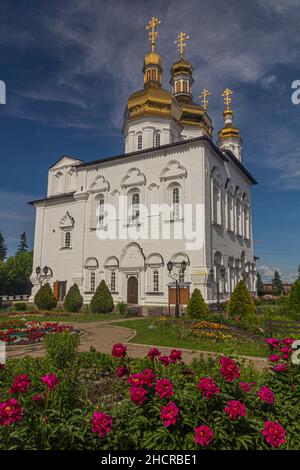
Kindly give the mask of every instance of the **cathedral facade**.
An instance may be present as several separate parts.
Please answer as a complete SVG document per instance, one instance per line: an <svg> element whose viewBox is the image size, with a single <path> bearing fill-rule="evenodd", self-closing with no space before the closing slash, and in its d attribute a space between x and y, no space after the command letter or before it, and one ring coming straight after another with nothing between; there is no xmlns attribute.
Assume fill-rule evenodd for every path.
<svg viewBox="0 0 300 470"><path fill-rule="evenodd" d="M253 252L251 186L257 183L242 163L240 130L233 125L233 112L230 107L232 90L226 89L223 94L225 105L224 126L218 134L217 144L213 142L213 123L207 112L209 91L203 89L201 105L194 102L192 94L193 74L191 63L184 58L184 48L187 37L183 32L178 36L179 60L172 65L169 91L162 87L162 58L155 50L158 19L152 18L148 25L151 51L145 55L143 69L144 87L129 97L124 116L123 132L125 140L125 154L85 162L71 156L63 156L48 169L48 189L46 197L32 202L36 209L36 218L33 271L31 278L33 284L32 297L37 291L43 276L52 286L57 297L62 300L66 292L74 283L78 284L85 303L89 303L99 282L104 278L111 291L115 302L122 301L146 307L157 306L168 306L173 285L167 264L172 261L172 272L188 295L198 287L207 301L228 297L239 280L244 279L250 292L256 292L256 273Z"/></svg>

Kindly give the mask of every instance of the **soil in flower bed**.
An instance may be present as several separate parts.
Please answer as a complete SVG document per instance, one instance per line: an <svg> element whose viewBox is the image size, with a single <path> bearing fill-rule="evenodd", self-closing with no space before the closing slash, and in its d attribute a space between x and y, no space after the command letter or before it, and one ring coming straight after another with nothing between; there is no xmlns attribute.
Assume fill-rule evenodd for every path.
<svg viewBox="0 0 300 470"><path fill-rule="evenodd" d="M13 319L10 319L0 323L0 341L4 341L9 345L27 345L41 342L46 335L53 333L61 333L67 331L71 332L73 334L78 334L82 331L75 328L71 325L62 325L52 322L48 322L42 323L38 322Z"/></svg>

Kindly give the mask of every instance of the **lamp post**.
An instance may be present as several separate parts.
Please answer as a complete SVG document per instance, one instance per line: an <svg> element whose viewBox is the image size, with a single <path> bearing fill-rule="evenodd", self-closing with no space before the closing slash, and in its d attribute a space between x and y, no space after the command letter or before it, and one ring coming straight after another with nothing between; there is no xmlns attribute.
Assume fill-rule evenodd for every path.
<svg viewBox="0 0 300 470"><path fill-rule="evenodd" d="M209 272L210 277L212 282L216 284L217 296L217 309L219 312L220 308L220 299L219 280L217 275L215 280L214 274L214 270L212 267ZM224 281L226 270L224 266L222 265L219 270L219 272L222 282Z"/></svg>
<svg viewBox="0 0 300 470"><path fill-rule="evenodd" d="M47 266L45 266L42 270L40 266L37 266L36 270L36 274L40 284L40 288L41 287L44 280L49 279L52 277L53 273L51 268Z"/></svg>
<svg viewBox="0 0 300 470"><path fill-rule="evenodd" d="M180 272L173 272L172 274L173 267L174 265L172 261L170 260L167 264L168 273L169 277L175 281L176 296L175 313L175 317L179 319L179 281L180 277L184 277L187 265L186 261L184 260L182 261L180 266L181 268Z"/></svg>

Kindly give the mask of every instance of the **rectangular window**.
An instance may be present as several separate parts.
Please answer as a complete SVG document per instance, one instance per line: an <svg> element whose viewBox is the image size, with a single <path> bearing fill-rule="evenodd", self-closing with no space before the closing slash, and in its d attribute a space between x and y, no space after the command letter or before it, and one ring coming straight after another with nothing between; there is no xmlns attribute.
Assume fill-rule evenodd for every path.
<svg viewBox="0 0 300 470"><path fill-rule="evenodd" d="M111 271L110 280L110 288L111 292L116 292L116 273L115 271Z"/></svg>
<svg viewBox="0 0 300 470"><path fill-rule="evenodd" d="M154 292L158 292L159 290L159 274L158 270L154 270L153 273L153 290Z"/></svg>
<svg viewBox="0 0 300 470"><path fill-rule="evenodd" d="M94 292L95 290L95 273L93 270L90 274L90 292Z"/></svg>

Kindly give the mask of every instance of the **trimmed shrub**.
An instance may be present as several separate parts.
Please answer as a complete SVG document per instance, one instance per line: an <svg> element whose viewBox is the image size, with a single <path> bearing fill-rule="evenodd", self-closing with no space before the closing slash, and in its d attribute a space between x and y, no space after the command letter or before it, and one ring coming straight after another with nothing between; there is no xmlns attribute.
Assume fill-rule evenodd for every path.
<svg viewBox="0 0 300 470"><path fill-rule="evenodd" d="M243 280L241 280L236 286L231 296L227 306L227 312L230 318L239 320L243 326L247 326L250 322L252 324L256 318L256 309L255 304Z"/></svg>
<svg viewBox="0 0 300 470"><path fill-rule="evenodd" d="M206 317L207 316L209 312L208 307L205 302L200 290L196 288L193 292L189 300L186 311L189 318L193 318L197 319L199 318Z"/></svg>
<svg viewBox="0 0 300 470"><path fill-rule="evenodd" d="M104 280L102 280L97 288L93 297L90 304L90 309L92 313L109 313L113 311L114 305L113 299L110 291Z"/></svg>
<svg viewBox="0 0 300 470"><path fill-rule="evenodd" d="M291 288L291 291L289 297L288 305L291 310L295 311L300 312L300 280L296 280L293 284Z"/></svg>
<svg viewBox="0 0 300 470"><path fill-rule="evenodd" d="M66 311L76 313L80 311L83 304L83 299L81 295L77 284L75 283L69 290L64 300L63 306Z"/></svg>
<svg viewBox="0 0 300 470"><path fill-rule="evenodd" d="M34 302L38 309L41 310L51 310L56 307L57 303L57 299L56 299L50 286L48 282L39 289L34 298Z"/></svg>

